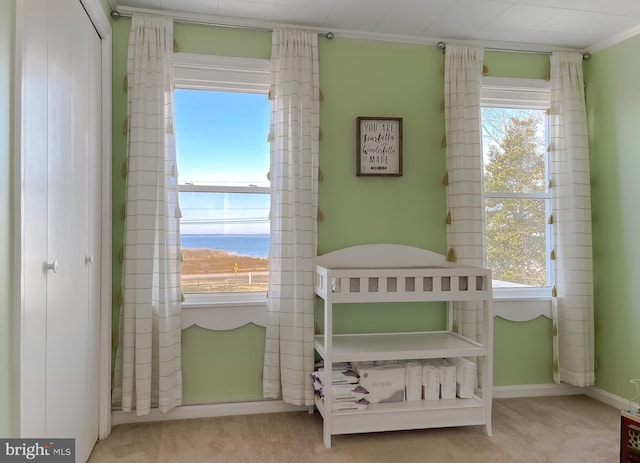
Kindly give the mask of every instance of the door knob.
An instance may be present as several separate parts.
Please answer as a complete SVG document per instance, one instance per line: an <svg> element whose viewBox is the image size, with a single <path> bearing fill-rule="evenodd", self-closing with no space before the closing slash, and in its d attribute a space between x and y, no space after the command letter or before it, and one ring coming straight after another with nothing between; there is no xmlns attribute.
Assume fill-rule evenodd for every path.
<svg viewBox="0 0 640 463"><path fill-rule="evenodd" d="M49 263L45 263L45 267L44 265L46 271L51 270L55 273L57 273L59 268L57 259L56 258L53 262Z"/></svg>

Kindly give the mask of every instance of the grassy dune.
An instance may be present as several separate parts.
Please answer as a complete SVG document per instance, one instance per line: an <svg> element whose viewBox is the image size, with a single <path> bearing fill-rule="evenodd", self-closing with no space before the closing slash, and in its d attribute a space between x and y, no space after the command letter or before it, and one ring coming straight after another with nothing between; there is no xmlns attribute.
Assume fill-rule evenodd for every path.
<svg viewBox="0 0 640 463"><path fill-rule="evenodd" d="M201 249L182 249L183 258L182 267L182 289L184 293L233 292L256 291L266 291L268 283L268 258L260 258L229 253L225 251L205 248Z"/></svg>

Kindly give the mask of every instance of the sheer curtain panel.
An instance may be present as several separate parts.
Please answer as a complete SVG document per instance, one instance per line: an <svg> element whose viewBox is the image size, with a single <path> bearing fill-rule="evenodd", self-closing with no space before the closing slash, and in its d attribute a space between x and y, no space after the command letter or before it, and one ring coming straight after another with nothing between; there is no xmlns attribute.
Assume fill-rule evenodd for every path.
<svg viewBox="0 0 640 463"><path fill-rule="evenodd" d="M582 66L583 58L579 52L554 52L551 57L551 105L550 118L552 185L552 218L554 236L556 281L553 298L554 346L554 378L556 382L565 382L578 386L589 386L594 384L594 336L590 180L588 144Z"/></svg>
<svg viewBox="0 0 640 463"><path fill-rule="evenodd" d="M298 31L274 30L272 40L271 132L271 214L270 277L268 293L268 318L266 334L263 389L264 398L281 398L289 404L309 406L313 404L313 390L310 377L314 361L314 289L313 280L317 241L317 205L319 130L319 81L317 43L317 34Z"/></svg>
<svg viewBox="0 0 640 463"><path fill-rule="evenodd" d="M445 79L444 83L446 146L446 166L448 180L446 190L448 259L466 265L483 267L485 262L484 253L484 202L480 94L484 52L481 48L459 45L447 45L445 51ZM472 339L476 339L482 320L481 304L471 302L454 304L454 316L455 330Z"/></svg>
<svg viewBox="0 0 640 463"><path fill-rule="evenodd" d="M182 403L181 355L181 299L180 276L179 212L173 122L173 91L172 72L173 24L171 19L135 14L132 19L129 41L127 73L128 117L128 160L123 271L123 304L121 308L120 331L117 355L116 378L113 400L125 411L136 410L138 415L148 414L151 407L157 407L164 413Z"/></svg>

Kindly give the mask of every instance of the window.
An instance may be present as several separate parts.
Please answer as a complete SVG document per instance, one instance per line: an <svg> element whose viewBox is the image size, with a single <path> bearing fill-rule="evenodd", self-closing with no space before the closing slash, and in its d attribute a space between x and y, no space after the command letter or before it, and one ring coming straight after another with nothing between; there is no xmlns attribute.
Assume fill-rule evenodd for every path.
<svg viewBox="0 0 640 463"><path fill-rule="evenodd" d="M256 295L264 299L268 280L269 224L270 193L268 176L269 166L269 133L268 69L261 60L243 60L182 54L176 54L174 113L180 206L181 210L182 288L188 302L204 301L228 303L241 298L255 300Z"/></svg>
<svg viewBox="0 0 640 463"><path fill-rule="evenodd" d="M532 297L537 294L548 294L548 288L551 284L552 264L550 257L552 246L552 234L547 222L550 214L551 196L549 189L548 132L549 84L545 81L534 81L522 79L490 79L484 78L481 93L485 200L485 221L487 264L492 270L494 292L497 296L504 295Z"/></svg>

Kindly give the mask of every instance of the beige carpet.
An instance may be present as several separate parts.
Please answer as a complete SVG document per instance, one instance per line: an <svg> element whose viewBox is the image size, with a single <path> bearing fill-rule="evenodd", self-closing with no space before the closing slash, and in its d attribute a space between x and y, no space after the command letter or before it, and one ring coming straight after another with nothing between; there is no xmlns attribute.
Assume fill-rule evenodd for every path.
<svg viewBox="0 0 640 463"><path fill-rule="evenodd" d="M312 415L303 412L197 419L116 426L108 439L97 443L89 462L218 463L321 463L426 463L502 463L524 462L529 463L613 463L619 461L619 411L585 396L554 397L493 400L493 437L484 436L483 427L465 427L333 436L332 449L325 449L322 443L322 420L318 414Z"/></svg>

